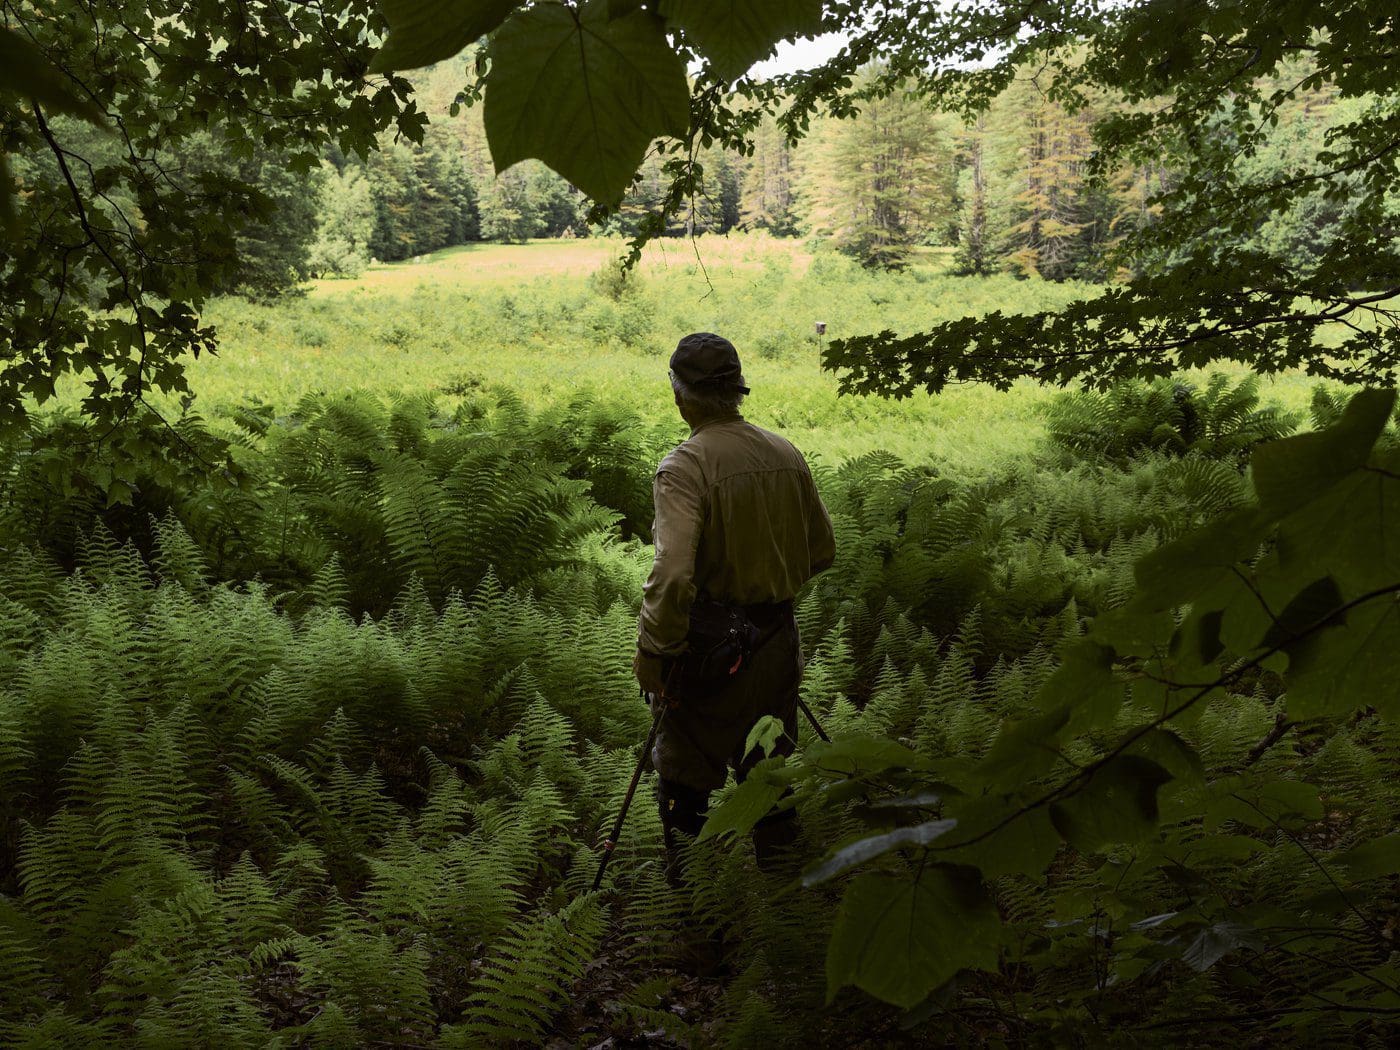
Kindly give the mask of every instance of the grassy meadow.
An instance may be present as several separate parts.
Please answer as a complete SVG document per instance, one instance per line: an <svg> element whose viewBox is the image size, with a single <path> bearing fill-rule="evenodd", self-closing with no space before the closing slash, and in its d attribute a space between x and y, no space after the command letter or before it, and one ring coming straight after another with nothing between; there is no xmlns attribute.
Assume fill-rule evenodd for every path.
<svg viewBox="0 0 1400 1050"><path fill-rule="evenodd" d="M284 409L308 392L356 389L387 394L430 392L445 403L485 387L508 387L534 408L585 392L635 409L648 418L671 414L665 362L678 336L692 330L716 330L736 342L754 391L744 411L754 422L783 431L808 452L832 462L879 448L959 474L999 468L1032 453L1044 435L1042 407L1054 392L1028 383L1007 394L973 386L894 403L871 397L837 397L837 377L821 370L814 321L827 322L827 339L888 329L902 334L922 330L938 319L995 311L1022 312L1055 308L1092 291L1092 286L947 274L947 256L930 250L903 274L874 273L832 253L813 253L801 243L753 235L656 242L648 247L635 277L622 282L616 263L626 248L621 240L595 239L458 247L403 263L375 265L359 279L314 281L304 297L265 306L232 299L215 302L205 316L220 332L220 355L194 363L189 378L206 414L252 398ZM1312 384L1301 376L1264 382L1263 397L1293 408L1305 406Z"/></svg>

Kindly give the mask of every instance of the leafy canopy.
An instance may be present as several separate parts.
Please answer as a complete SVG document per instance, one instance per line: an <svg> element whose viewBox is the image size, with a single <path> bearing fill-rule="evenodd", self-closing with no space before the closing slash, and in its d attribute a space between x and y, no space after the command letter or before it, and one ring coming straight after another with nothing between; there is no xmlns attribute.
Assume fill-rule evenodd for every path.
<svg viewBox="0 0 1400 1050"><path fill-rule="evenodd" d="M1123 279L1061 312L950 321L913 336L887 332L832 342L824 363L842 373L843 390L902 395L959 381L984 381L1003 389L1022 375L1056 383L1156 376L1226 358L1268 373L1294 367L1351 382L1389 381L1400 349L1395 299L1400 293L1400 259L1394 234L1400 211L1394 188L1400 169L1400 55L1392 46L1400 13L1385 0L1352 0L1322 5L1299 0L1244 0L1227 4L1066 0L1027 4L1014 2L890 5L826 68L788 79L798 101L785 117L794 131L812 108L840 96L856 65L868 54L891 54L886 83L912 82L936 105L976 111L1015 77L1026 77L1072 112L1103 96L1118 101L1117 112L1095 124L1091 176L1101 182L1134 165L1165 163L1172 175L1153 201L1157 218L1123 237L1111 259ZM1332 129L1326 148L1279 175L1254 163L1276 138L1280 111L1303 92L1325 90L1358 104L1357 117ZM1249 244L1251 235L1272 217L1302 208L1318 198L1345 203L1338 238L1314 257ZM838 19L853 25L868 5L850 5Z"/></svg>
<svg viewBox="0 0 1400 1050"><path fill-rule="evenodd" d="M448 58L485 33L493 36L485 57L485 122L498 171L525 157L540 157L601 203L617 204L653 140L663 135L682 150L706 124L691 117L693 92L685 77L691 42L732 79L783 36L815 29L822 12L815 0L762 4L651 4L596 0L578 4L469 0L335 0L314 6L267 0L231 6L206 0L107 1L96 3L7 4L0 25L0 118L6 131L0 161L0 213L7 234L0 248L0 425L22 425L30 403L48 401L63 376L77 373L87 380L86 414L113 426L112 444L130 459L141 459L148 439L117 428L136 416L154 416L144 398L149 389L186 393L183 360L216 349L217 334L199 318L202 304L216 290L236 287L245 265L237 238L244 227L271 217L278 202L243 176L238 162L269 154L300 176L318 165L327 145L366 156L390 127L410 141L421 141L425 122L398 71ZM233 162L207 171L181 162L185 145L197 137ZM667 36L678 32L690 43L677 47Z"/></svg>
<svg viewBox="0 0 1400 1050"><path fill-rule="evenodd" d="M640 9L619 18L610 17L606 5L594 2L577 10L553 3L531 7L501 27L492 44L492 69L487 78L484 119L498 173L524 159L537 156L595 199L609 200L640 166L647 144L657 135L684 136L688 120L688 97L683 66L667 45L660 21Z"/></svg>
<svg viewBox="0 0 1400 1050"><path fill-rule="evenodd" d="M272 215L278 201L242 176L240 168L260 155L277 157L296 179L319 167L326 144L367 154L388 126L418 138L424 123L401 77L364 81L375 38L384 28L376 9L364 0L330 0L315 6L263 0L233 5L207 0L109 0L93 5L61 0L6 4L0 26L0 120L9 167L0 174L0 196L10 213L0 251L0 429L23 426L33 403L44 404L64 375L82 376L88 388L83 406L124 475L159 448L179 450L166 481L175 482L178 459L208 469L230 463L218 448L201 450L147 407L148 391L185 392L184 360L216 349L216 333L199 314L212 291L238 286L250 263L239 254L239 231ZM117 476L108 498L129 500L127 481ZM219 159L211 167L194 162L201 149Z"/></svg>

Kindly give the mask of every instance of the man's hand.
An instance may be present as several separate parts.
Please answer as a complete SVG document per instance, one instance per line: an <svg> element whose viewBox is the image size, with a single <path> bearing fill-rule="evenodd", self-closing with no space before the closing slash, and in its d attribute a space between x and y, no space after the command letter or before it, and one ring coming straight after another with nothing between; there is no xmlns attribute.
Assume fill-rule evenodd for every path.
<svg viewBox="0 0 1400 1050"><path fill-rule="evenodd" d="M638 650L634 658L633 668L635 677L641 686L646 692L660 696L664 688L663 661L661 657L648 654Z"/></svg>

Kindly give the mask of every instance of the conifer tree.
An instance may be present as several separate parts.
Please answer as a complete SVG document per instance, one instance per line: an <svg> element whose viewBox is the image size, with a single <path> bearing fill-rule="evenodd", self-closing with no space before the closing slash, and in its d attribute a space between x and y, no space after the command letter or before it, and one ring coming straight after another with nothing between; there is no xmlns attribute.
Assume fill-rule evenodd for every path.
<svg viewBox="0 0 1400 1050"><path fill-rule="evenodd" d="M454 150L448 158L444 178L443 187L454 208L449 244L458 244L480 239L480 224L478 194L460 150Z"/></svg>
<svg viewBox="0 0 1400 1050"><path fill-rule="evenodd" d="M979 113L973 123L959 134L957 145L961 167L958 177L959 216L957 248L955 259L958 270L963 273L980 275L992 272L996 268L993 261L993 247L988 236L989 210L986 158L987 121L984 113Z"/></svg>
<svg viewBox="0 0 1400 1050"><path fill-rule="evenodd" d="M638 176L629 188L617 210L609 219L603 231L607 233L621 233L631 236L637 233L646 217L659 208L670 180L663 171L660 159L654 154L649 154L644 160L638 171ZM668 235L684 233L683 215L669 218L665 231Z"/></svg>
<svg viewBox="0 0 1400 1050"><path fill-rule="evenodd" d="M217 284L216 292L242 294L255 299L270 299L293 289L307 275L308 255L317 230L321 172L314 171L304 176L291 171L285 155L275 150L255 149L246 155L231 151L225 131L220 128L197 134L170 148L163 160L171 168L171 180L195 188L215 182L242 186L249 197L249 211L255 216L236 236L237 275ZM78 135L98 139L109 138L82 127ZM113 143L95 144L100 149L111 151Z"/></svg>
<svg viewBox="0 0 1400 1050"><path fill-rule="evenodd" d="M415 215L424 194L410 148L394 143L386 145L370 157L366 164L366 176L370 183L375 209L375 229L369 245L373 258L389 261L405 259L418 254L420 241L415 225Z"/></svg>
<svg viewBox="0 0 1400 1050"><path fill-rule="evenodd" d="M466 219L462 210L473 205L470 192L462 189L464 174L454 138L447 129L431 126L423 144L413 149L414 166L420 188L420 197L414 222L417 252L430 251L463 241Z"/></svg>
<svg viewBox="0 0 1400 1050"><path fill-rule="evenodd" d="M1087 118L1081 113L1072 115L1046 95L1033 78L1018 80L1008 99L1014 110L1025 115L1019 134L1019 190L1012 198L1015 221L1008 234L1008 267L1023 276L1038 276L1060 281L1073 275L1083 257L1080 240L1085 230L1083 165L1090 149Z"/></svg>
<svg viewBox="0 0 1400 1050"><path fill-rule="evenodd" d="M352 163L339 168L329 163L325 166L318 206L318 225L316 238L311 247L306 269L311 276L353 276L361 272L369 260L370 242L375 230L375 202L362 166Z"/></svg>
<svg viewBox="0 0 1400 1050"><path fill-rule="evenodd" d="M487 240L521 243L538 234L541 223L537 197L532 191L530 165L516 165L500 174L485 187L479 202L482 237Z"/></svg>
<svg viewBox="0 0 1400 1050"><path fill-rule="evenodd" d="M531 199L531 209L537 216L537 229L531 236L556 237L586 229L584 201L582 195L552 170L536 162L527 162L526 167L529 172L527 192Z"/></svg>
<svg viewBox="0 0 1400 1050"><path fill-rule="evenodd" d="M724 233L734 228L740 222L740 174L734 156L717 146L712 146L701 153L704 170L703 191L696 195L695 206L688 216L688 222L697 231Z"/></svg>
<svg viewBox="0 0 1400 1050"><path fill-rule="evenodd" d="M920 99L898 91L865 99L861 111L854 119L827 122L816 144L804 191L808 231L829 237L838 248L855 256L865 265L894 268L904 265L910 249L925 240L952 210L952 143L932 110Z"/></svg>
<svg viewBox="0 0 1400 1050"><path fill-rule="evenodd" d="M768 115L755 133L753 154L742 161L739 190L739 220L747 229L764 229L778 236L793 235L797 230L798 217L795 212L795 174L792 148L774 120Z"/></svg>

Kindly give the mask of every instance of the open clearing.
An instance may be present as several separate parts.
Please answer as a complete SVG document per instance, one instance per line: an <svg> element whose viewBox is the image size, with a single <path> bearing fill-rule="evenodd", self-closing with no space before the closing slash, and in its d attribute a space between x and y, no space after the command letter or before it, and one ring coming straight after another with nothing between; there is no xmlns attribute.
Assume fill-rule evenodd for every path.
<svg viewBox="0 0 1400 1050"><path fill-rule="evenodd" d="M666 360L678 336L692 330L726 333L739 348L753 393L744 410L754 422L781 430L816 455L834 460L881 449L961 475L1007 466L1035 451L1044 436L1042 408L1054 392L1026 382L1007 392L969 386L895 402L838 394L837 377L820 369L815 321L827 322L826 340L890 328L902 334L920 331L935 319L995 311L1019 312L1054 308L1090 291L1090 286L947 274L946 256L930 251L903 274L875 274L829 253L812 253L800 243L754 235L657 242L645 250L636 281L619 292L614 281L625 241L601 239L455 248L404 263L372 266L360 279L312 282L305 297L262 306L232 299L213 303L205 316L220 329L221 353L192 366L189 378L205 412L252 398L286 409L308 392L365 389L392 396L430 394L447 402L484 387L508 388L533 407L585 392L638 409L649 417L670 415ZM1296 409L1305 407L1314 381L1291 376L1263 382L1263 397Z"/></svg>

